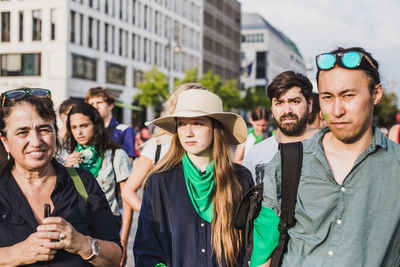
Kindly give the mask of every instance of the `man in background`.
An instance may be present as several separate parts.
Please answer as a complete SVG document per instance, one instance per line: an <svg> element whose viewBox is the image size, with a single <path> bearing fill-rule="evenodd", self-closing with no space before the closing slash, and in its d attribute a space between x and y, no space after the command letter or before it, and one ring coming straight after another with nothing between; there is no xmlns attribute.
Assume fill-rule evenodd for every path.
<svg viewBox="0 0 400 267"><path fill-rule="evenodd" d="M278 144L292 142L300 141L311 137L316 130L307 125L312 108L312 85L308 78L301 74L290 71L286 71L275 77L272 82L267 88L267 92L271 103L271 110L273 118L278 129L274 135L257 144L251 148L248 153L244 155L243 165L251 171L255 184L259 184L263 181L264 173L264 168L273 157L278 150Z"/></svg>

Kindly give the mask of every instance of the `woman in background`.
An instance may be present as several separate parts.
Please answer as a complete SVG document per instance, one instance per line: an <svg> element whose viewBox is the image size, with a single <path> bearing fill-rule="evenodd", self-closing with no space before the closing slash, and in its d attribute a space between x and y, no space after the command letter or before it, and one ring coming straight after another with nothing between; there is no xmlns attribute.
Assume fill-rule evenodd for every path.
<svg viewBox="0 0 400 267"><path fill-rule="evenodd" d="M89 104L85 102L79 102L74 105L68 114L67 125L67 131L65 139L65 146L69 155L64 155L65 162L65 166L75 166L90 171L104 192L112 212L120 227L122 224L121 241L124 250L121 266L125 265L126 255L126 249L129 235L131 218L132 214L131 209L122 201L123 209L122 219L121 220L120 205L118 198L118 192L122 191L125 182L131 170L129 158L125 151L113 142L106 129L103 120L97 110Z"/></svg>

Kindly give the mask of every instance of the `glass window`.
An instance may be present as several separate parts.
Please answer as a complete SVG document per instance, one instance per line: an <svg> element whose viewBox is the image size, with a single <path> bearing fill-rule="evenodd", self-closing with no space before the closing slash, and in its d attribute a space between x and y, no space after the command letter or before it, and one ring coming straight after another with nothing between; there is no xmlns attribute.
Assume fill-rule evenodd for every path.
<svg viewBox="0 0 400 267"><path fill-rule="evenodd" d="M112 26L111 29L111 39L112 37L111 44L111 53L114 54L115 52L115 26Z"/></svg>
<svg viewBox="0 0 400 267"><path fill-rule="evenodd" d="M123 1L121 0L119 2L119 17L121 21L123 18Z"/></svg>
<svg viewBox="0 0 400 267"><path fill-rule="evenodd" d="M55 9L51 9L50 12L50 36L51 40L55 40L56 21L55 16Z"/></svg>
<svg viewBox="0 0 400 267"><path fill-rule="evenodd" d="M96 35L96 49L99 50L100 48L100 21L98 20L97 19Z"/></svg>
<svg viewBox="0 0 400 267"><path fill-rule="evenodd" d="M33 10L32 13L32 38L34 41L38 41L41 40L41 29L42 25L41 10Z"/></svg>
<svg viewBox="0 0 400 267"><path fill-rule="evenodd" d="M10 40L10 12L2 12L1 15L1 41L4 42L9 42Z"/></svg>
<svg viewBox="0 0 400 267"><path fill-rule="evenodd" d="M143 51L143 61L146 62L147 62L147 40L148 39L144 38L144 43L143 48L144 46Z"/></svg>
<svg viewBox="0 0 400 267"><path fill-rule="evenodd" d="M88 19L88 47L91 48L93 47L93 19L94 18L90 17Z"/></svg>
<svg viewBox="0 0 400 267"><path fill-rule="evenodd" d="M109 83L117 84L121 85L125 85L125 81L126 67L121 65L106 62L106 82Z"/></svg>
<svg viewBox="0 0 400 267"><path fill-rule="evenodd" d="M123 30L121 29L119 29L119 56L122 56L123 54Z"/></svg>
<svg viewBox="0 0 400 267"><path fill-rule="evenodd" d="M23 40L23 22L24 20L23 11L20 11L19 14L19 41L22 42Z"/></svg>
<svg viewBox="0 0 400 267"><path fill-rule="evenodd" d="M256 79L265 79L266 77L266 56L267 56L265 51L261 52L257 52L256 55Z"/></svg>
<svg viewBox="0 0 400 267"><path fill-rule="evenodd" d="M135 20L136 16L135 12L136 14L136 0L132 0L132 24L135 25Z"/></svg>
<svg viewBox="0 0 400 267"><path fill-rule="evenodd" d="M145 78L144 75L143 71L138 70L134 70L133 73L134 78L133 81L133 86L136 87L137 87L138 83L143 82Z"/></svg>
<svg viewBox="0 0 400 267"><path fill-rule="evenodd" d="M97 61L98 60L87 57L74 54L72 54L72 77L76 78L89 80L96 81L97 71Z"/></svg>
<svg viewBox="0 0 400 267"><path fill-rule="evenodd" d="M71 10L70 15L71 24L70 33L70 42L73 43L75 42L75 11Z"/></svg>
<svg viewBox="0 0 400 267"><path fill-rule="evenodd" d="M135 51L136 35L134 34L132 34L132 48L131 55L132 59L135 59Z"/></svg>
<svg viewBox="0 0 400 267"><path fill-rule="evenodd" d="M104 30L104 51L107 52L108 50L108 42L109 36L108 32L109 28L109 24L107 23L105 23Z"/></svg>
<svg viewBox="0 0 400 267"><path fill-rule="evenodd" d="M35 53L33 54L0 54L0 76L40 76L41 72L41 53Z"/></svg>
<svg viewBox="0 0 400 267"><path fill-rule="evenodd" d="M80 45L83 45L83 14L80 14Z"/></svg>
<svg viewBox="0 0 400 267"><path fill-rule="evenodd" d="M105 0L105 14L108 14L109 10L109 0Z"/></svg>

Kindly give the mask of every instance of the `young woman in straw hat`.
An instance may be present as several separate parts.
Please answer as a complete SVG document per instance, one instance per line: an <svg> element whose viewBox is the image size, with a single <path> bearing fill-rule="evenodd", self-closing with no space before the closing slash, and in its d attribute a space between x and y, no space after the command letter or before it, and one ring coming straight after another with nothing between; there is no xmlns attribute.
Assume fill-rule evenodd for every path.
<svg viewBox="0 0 400 267"><path fill-rule="evenodd" d="M223 112L221 99L208 90L188 90L181 93L174 113L155 120L149 123L160 127L173 135L170 149L151 173L145 189L134 246L135 262L139 266L247 266L247 262L244 258L244 250L241 233L233 227L232 222L235 210L244 192L254 185L250 172L243 167L232 163L230 159L230 146L245 142L247 132L244 120L235 113Z"/></svg>

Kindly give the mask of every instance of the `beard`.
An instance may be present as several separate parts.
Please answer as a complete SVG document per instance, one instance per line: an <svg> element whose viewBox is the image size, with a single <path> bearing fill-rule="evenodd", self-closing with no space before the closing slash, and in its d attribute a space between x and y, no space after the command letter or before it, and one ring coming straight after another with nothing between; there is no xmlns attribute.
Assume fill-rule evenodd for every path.
<svg viewBox="0 0 400 267"><path fill-rule="evenodd" d="M296 114L292 113L291 113L283 115L279 118L279 121L274 118L274 120L276 124L282 133L287 136L299 136L303 134L307 126L307 123L309 119L309 114L307 111L299 118ZM293 119L296 121L292 123L284 123L285 118L286 119Z"/></svg>

